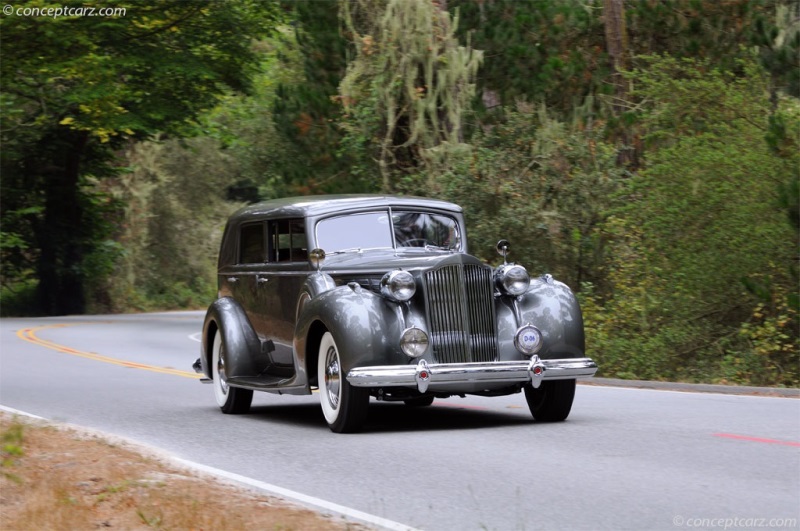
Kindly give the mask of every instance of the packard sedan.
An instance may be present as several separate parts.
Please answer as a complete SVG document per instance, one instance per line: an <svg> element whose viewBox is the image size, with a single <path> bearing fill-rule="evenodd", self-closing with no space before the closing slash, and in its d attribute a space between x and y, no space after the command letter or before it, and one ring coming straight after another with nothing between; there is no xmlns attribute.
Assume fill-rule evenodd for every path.
<svg viewBox="0 0 800 531"><path fill-rule="evenodd" d="M210 305L204 321L201 354L194 367L213 388L216 402L224 413L247 413L255 390L287 395L318 393L324 419L333 432L360 431L366 420L370 398L385 401L401 401L410 406L429 406L436 399L467 395L500 396L523 392L535 421L562 421L570 414L578 378L593 376L598 366L585 355L584 332L579 304L570 289L547 274L533 279L522 265L508 262L509 243L502 239L497 246L503 263L495 268L469 254L463 212L458 205L438 200L380 195L342 195L271 200L243 208L230 217L224 232L218 263L218 298Z"/></svg>

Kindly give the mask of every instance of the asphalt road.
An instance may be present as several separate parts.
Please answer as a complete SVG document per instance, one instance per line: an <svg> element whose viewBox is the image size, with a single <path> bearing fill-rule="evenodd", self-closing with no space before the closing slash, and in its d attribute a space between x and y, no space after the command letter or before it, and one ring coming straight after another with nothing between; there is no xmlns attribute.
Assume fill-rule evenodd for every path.
<svg viewBox="0 0 800 531"><path fill-rule="evenodd" d="M215 405L211 386L201 385L190 370L197 355L202 313L184 312L142 315L0 320L0 405L56 420L93 428L163 449L181 458L363 512L413 528L431 530L634 529L800 529L800 399L665 391L597 386L579 386L571 417L561 424L533 423L522 396L437 400L430 408L410 409L401 404L372 402L366 431L353 435L333 435L324 423L316 395L297 397L257 393L250 415L224 416Z"/></svg>

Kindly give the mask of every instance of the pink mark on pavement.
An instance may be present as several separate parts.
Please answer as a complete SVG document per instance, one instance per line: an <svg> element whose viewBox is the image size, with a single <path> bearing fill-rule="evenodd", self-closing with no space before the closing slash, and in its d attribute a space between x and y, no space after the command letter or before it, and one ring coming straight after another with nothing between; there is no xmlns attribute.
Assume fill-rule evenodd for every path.
<svg viewBox="0 0 800 531"><path fill-rule="evenodd" d="M784 441L772 439L725 433L716 433L712 436L718 437L760 443L773 444L796 447L800 447L800 442L788 441Z"/></svg>

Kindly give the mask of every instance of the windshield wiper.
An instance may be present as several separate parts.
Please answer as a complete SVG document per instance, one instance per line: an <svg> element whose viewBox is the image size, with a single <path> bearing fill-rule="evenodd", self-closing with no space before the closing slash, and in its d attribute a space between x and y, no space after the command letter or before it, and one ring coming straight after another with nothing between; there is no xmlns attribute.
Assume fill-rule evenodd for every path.
<svg viewBox="0 0 800 531"><path fill-rule="evenodd" d="M421 247L413 246L398 246L395 250L401 251L412 250L416 250L418 251L423 250L428 251L432 250L441 251L447 251L452 252L456 249L449 247L439 246L428 244Z"/></svg>
<svg viewBox="0 0 800 531"><path fill-rule="evenodd" d="M366 250L372 250L389 249L392 247L388 246L381 246L379 247L353 247L349 248L341 249L327 253L330 255L341 254L351 252L356 252L360 253Z"/></svg>

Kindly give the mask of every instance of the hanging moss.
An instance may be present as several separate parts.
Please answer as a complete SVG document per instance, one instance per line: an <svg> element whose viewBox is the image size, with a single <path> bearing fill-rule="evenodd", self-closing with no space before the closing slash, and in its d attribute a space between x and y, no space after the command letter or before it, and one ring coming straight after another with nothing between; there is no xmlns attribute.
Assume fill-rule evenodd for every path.
<svg viewBox="0 0 800 531"><path fill-rule="evenodd" d="M360 0L341 0L341 10L345 34L351 41L352 58L340 87L341 101L349 117L348 134L365 138L379 169L384 192L397 191L400 181L425 172L432 165L447 164L448 146L456 146L461 143L462 117L475 93L474 80L482 59L482 52L460 44L454 35L459 21L430 0L390 0L383 2ZM417 183L417 186L429 185L433 183Z"/></svg>

